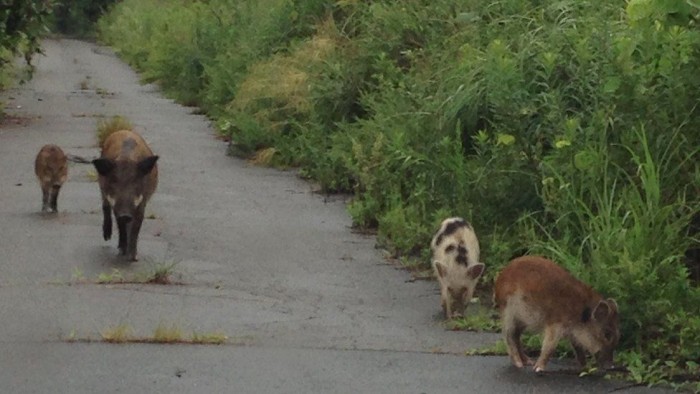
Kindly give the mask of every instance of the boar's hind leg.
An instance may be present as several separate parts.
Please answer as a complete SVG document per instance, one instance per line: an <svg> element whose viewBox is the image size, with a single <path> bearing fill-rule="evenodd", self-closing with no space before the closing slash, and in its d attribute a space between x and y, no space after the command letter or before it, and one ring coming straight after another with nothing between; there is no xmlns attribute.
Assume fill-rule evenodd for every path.
<svg viewBox="0 0 700 394"><path fill-rule="evenodd" d="M50 209L50 197L49 188L43 187L42 185L42 212L48 212Z"/></svg>
<svg viewBox="0 0 700 394"><path fill-rule="evenodd" d="M136 209L135 215L130 225L131 225L128 235L128 241L126 254L128 261L137 261L137 246L138 238L140 230L144 217L144 212L145 208L142 204L142 206Z"/></svg>
<svg viewBox="0 0 700 394"><path fill-rule="evenodd" d="M532 361L527 356L523 350L520 338L524 330L524 325L516 321L511 321L504 325L503 329L505 336L509 355L513 363L516 367L521 368L525 365L531 365Z"/></svg>
<svg viewBox="0 0 700 394"><path fill-rule="evenodd" d="M549 326L545 328L542 343L541 353L534 367L534 371L538 373L543 372L549 359L555 350L558 343L562 337L562 329L557 326Z"/></svg>
<svg viewBox="0 0 700 394"><path fill-rule="evenodd" d="M57 200L60 189L60 185L59 187L54 187L53 186L50 200L50 204L51 208L54 212L58 212L57 207Z"/></svg>
<svg viewBox="0 0 700 394"><path fill-rule="evenodd" d="M103 237L105 241L111 239L112 231L112 227L111 208L109 204L106 200L103 200L102 208L103 212Z"/></svg>

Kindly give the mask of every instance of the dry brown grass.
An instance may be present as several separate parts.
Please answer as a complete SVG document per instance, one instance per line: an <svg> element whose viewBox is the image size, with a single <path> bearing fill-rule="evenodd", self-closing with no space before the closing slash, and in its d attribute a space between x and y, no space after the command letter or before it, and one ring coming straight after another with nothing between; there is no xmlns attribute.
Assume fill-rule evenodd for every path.
<svg viewBox="0 0 700 394"><path fill-rule="evenodd" d="M322 62L337 49L340 36L331 18L319 25L317 35L312 38L297 45L290 53L277 55L253 65L250 69L247 77L241 84L235 99L228 105L231 110L250 114L270 131L279 133L288 123L289 119L311 114L312 108L309 81L310 74L316 65Z"/></svg>
<svg viewBox="0 0 700 394"><path fill-rule="evenodd" d="M116 115L108 119L104 119L98 120L97 127L97 132L98 146L101 148L104 142L108 136L117 131L122 130L133 130L133 126L130 121L126 118L120 115Z"/></svg>
<svg viewBox="0 0 700 394"><path fill-rule="evenodd" d="M124 324L120 324L120 325L107 328L100 333L103 341L111 343L126 343L131 341L134 339L131 335L131 329L128 325Z"/></svg>

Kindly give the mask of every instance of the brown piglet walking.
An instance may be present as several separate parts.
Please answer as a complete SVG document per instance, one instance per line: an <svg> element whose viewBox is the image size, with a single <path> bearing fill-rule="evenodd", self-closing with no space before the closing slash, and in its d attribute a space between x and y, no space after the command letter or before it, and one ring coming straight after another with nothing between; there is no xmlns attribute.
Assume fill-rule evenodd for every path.
<svg viewBox="0 0 700 394"><path fill-rule="evenodd" d="M123 130L112 133L104 142L100 158L92 161L99 175L98 179L102 197L103 221L103 236L105 240L110 240L112 233L112 223L111 214L114 213L119 233L119 240L118 247L121 255L125 255L129 261L136 261L138 236L144 217L145 206L156 189L158 181L157 155L156 157L141 136L133 131Z"/></svg>
<svg viewBox="0 0 700 394"><path fill-rule="evenodd" d="M40 183L42 191L42 212L57 212L57 200L60 189L67 178L67 158L61 148L52 144L47 144L41 148L35 160L35 173Z"/></svg>
<svg viewBox="0 0 700 394"><path fill-rule="evenodd" d="M447 319L458 317L462 316L472 297L479 278L483 274L485 266L479 260L480 249L477 237L471 225L464 219L457 217L453 217L443 220L440 228L435 234L431 242L432 258L432 265L440 286L441 294L441 305Z"/></svg>
<svg viewBox="0 0 700 394"><path fill-rule="evenodd" d="M512 363L519 368L532 363L523 350L520 337L524 331L543 332L541 353L534 366L535 372L542 372L560 340L564 338L569 339L575 352L577 361L584 367L586 360L585 350L594 355L599 366L604 369L612 367L613 352L619 342L618 309L616 302L612 299L606 299L590 287L577 279L564 269L552 261L539 256L524 256L512 260L503 270L496 279L494 293L494 301L500 312L503 331Z"/></svg>

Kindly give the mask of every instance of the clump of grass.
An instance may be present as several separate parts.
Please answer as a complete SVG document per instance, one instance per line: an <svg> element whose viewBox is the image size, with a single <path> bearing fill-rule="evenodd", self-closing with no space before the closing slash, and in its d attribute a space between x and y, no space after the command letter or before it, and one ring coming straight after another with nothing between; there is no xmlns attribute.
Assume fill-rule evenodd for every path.
<svg viewBox="0 0 700 394"><path fill-rule="evenodd" d="M152 336L148 337L141 337L132 335L130 326L123 324L107 328L100 333L102 342L115 343L146 343L169 344L218 345L226 344L229 338L222 332L218 331L201 333L196 331L192 333L191 337L185 337L181 328L175 324L168 325L161 322L154 330ZM82 339L77 337L77 333L74 329L67 337L63 339L67 342L92 342L93 340L89 338Z"/></svg>
<svg viewBox="0 0 700 394"><path fill-rule="evenodd" d="M92 182L96 182L98 180L98 176L97 172L93 169L89 169L86 174L86 178L90 181Z"/></svg>
<svg viewBox="0 0 700 394"><path fill-rule="evenodd" d="M265 148L257 151L253 156L253 157L248 160L251 164L264 166L272 164L272 160L277 151L275 148Z"/></svg>
<svg viewBox="0 0 700 394"><path fill-rule="evenodd" d="M484 311L481 311L476 314L471 314L461 318L452 319L444 323L446 328L446 329L456 331L466 331L489 332L498 332L500 328L500 321L491 314Z"/></svg>
<svg viewBox="0 0 700 394"><path fill-rule="evenodd" d="M503 340L500 340L491 345L475 349L466 350L465 355L470 356L476 356L499 355L506 355L508 354L507 350L507 346Z"/></svg>
<svg viewBox="0 0 700 394"><path fill-rule="evenodd" d="M126 118L120 115L116 115L108 119L102 119L98 121L97 128L97 132L98 146L101 147L108 136L117 131L124 130L133 130L133 126L131 122Z"/></svg>
<svg viewBox="0 0 700 394"><path fill-rule="evenodd" d="M77 268L74 271L71 278L71 282L86 283L109 284L156 284L163 285L182 284L172 280L172 275L178 262L168 262L164 263L155 263L151 268L134 273L126 274L115 267L112 271L99 274L94 281L85 278L82 271Z"/></svg>
<svg viewBox="0 0 700 394"><path fill-rule="evenodd" d="M110 343L125 343L133 341L134 338L131 335L131 328L125 324L121 324L116 326L110 327L100 332L103 341Z"/></svg>
<svg viewBox="0 0 700 394"><path fill-rule="evenodd" d="M111 273L102 273L98 275L96 282L99 284L124 283L126 280L122 272L115 268Z"/></svg>
<svg viewBox="0 0 700 394"><path fill-rule="evenodd" d="M74 282L84 282L86 279L83 272L80 268L76 267L75 267L72 273L71 277L71 281Z"/></svg>
<svg viewBox="0 0 700 394"><path fill-rule="evenodd" d="M179 327L174 324L168 326L162 323L155 328L152 338L153 342L160 343L183 343L183 336L182 331Z"/></svg>
<svg viewBox="0 0 700 394"><path fill-rule="evenodd" d="M171 277L175 268L179 262L169 262L167 263L159 263L155 264L153 268L144 276L142 283L157 284L166 285L173 284Z"/></svg>
<svg viewBox="0 0 700 394"><path fill-rule="evenodd" d="M193 332L191 338L191 342L195 344L208 344L215 345L224 344L228 340L228 336L221 332L201 333Z"/></svg>

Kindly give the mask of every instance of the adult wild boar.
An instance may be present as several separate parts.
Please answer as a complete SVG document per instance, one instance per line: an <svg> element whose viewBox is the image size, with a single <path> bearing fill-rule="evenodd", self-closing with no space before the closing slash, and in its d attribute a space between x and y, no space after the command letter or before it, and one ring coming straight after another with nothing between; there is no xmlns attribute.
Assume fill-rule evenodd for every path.
<svg viewBox="0 0 700 394"><path fill-rule="evenodd" d="M440 286L441 296L441 305L447 319L462 316L473 295L478 280L483 273L485 267L483 263L479 262L479 256L480 252L478 240L472 226L464 219L457 217L453 217L444 220L431 241L432 259L432 265Z"/></svg>
<svg viewBox="0 0 700 394"><path fill-rule="evenodd" d="M157 157L153 153L141 136L132 131L122 130L113 133L104 141L100 158L92 161L99 175L98 179L102 197L103 221L103 236L105 240L110 240L112 233L112 223L111 214L113 211L119 232L119 242L118 247L121 255L125 255L129 261L136 261L138 236L144 217L145 206L157 187L158 179Z"/></svg>
<svg viewBox="0 0 700 394"><path fill-rule="evenodd" d="M614 299L606 299L590 287L577 279L564 269L550 260L536 256L524 256L512 260L503 270L496 279L494 293L494 301L500 312L503 331L512 363L519 368L532 363L523 350L520 338L523 331L544 332L541 352L534 366L535 372L542 372L561 338L567 338L573 346L577 360L582 366L586 364L586 350L595 356L599 366L604 369L612 366L613 352L619 341L618 314L618 307Z"/></svg>
<svg viewBox="0 0 700 394"><path fill-rule="evenodd" d="M40 183L42 191L42 212L57 212L57 200L60 189L67 178L67 158L61 148L52 144L47 144L42 147L36 157L35 162L35 173Z"/></svg>

